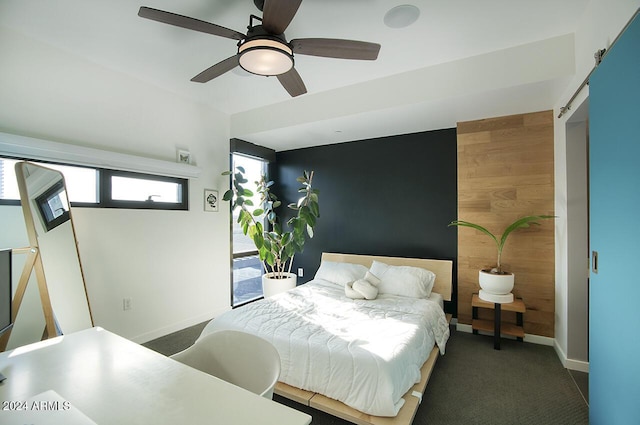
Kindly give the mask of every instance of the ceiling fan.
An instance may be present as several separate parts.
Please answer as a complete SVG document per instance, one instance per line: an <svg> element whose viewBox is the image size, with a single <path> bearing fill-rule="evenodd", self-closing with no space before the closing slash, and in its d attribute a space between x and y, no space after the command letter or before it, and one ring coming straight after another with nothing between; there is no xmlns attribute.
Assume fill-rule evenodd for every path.
<svg viewBox="0 0 640 425"><path fill-rule="evenodd" d="M238 41L236 54L213 65L191 79L191 81L205 83L239 66L251 73L266 76L276 76L282 85L292 97L307 93L305 85L294 66L294 54L298 54L334 58L362 60L376 60L380 49L380 44L351 40L324 38L304 38L287 41L284 32L296 14L302 0L254 0L255 5L263 12L262 18L251 14L246 35L234 30L193 18L143 6L139 10L138 15L144 18L188 29L231 39ZM254 26L254 20L261 22Z"/></svg>

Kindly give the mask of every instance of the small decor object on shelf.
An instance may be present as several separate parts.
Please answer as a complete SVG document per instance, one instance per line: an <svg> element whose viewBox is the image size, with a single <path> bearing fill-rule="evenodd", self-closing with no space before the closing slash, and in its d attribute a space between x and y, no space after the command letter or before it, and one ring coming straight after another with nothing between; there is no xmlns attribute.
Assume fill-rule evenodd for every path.
<svg viewBox="0 0 640 425"><path fill-rule="evenodd" d="M177 152L177 162L181 163L190 164L191 162L191 155L189 151L179 149Z"/></svg>
<svg viewBox="0 0 640 425"><path fill-rule="evenodd" d="M291 272L293 258L297 252L302 252L307 237L312 238L314 234L313 230L319 217L318 189L312 189L313 171L304 173L296 179L302 186L298 191L304 195L297 202L287 205L297 213L286 222L290 229L286 232L275 211L282 203L270 190L274 181L268 181L264 175L255 184L257 193L260 197L256 207L251 199L254 195L253 191L245 187L248 182L244 175L245 171L243 167L236 167L237 172L233 173L232 186L223 196L223 201L230 201L233 209L240 209L238 220L244 234L249 236L257 248L265 273L262 278L264 296L268 297L295 287L297 283L297 275ZM232 175L231 170L222 175ZM264 218L269 223L263 227Z"/></svg>
<svg viewBox="0 0 640 425"><path fill-rule="evenodd" d="M460 226L469 227L480 231L488 235L496 243L497 249L497 262L495 267L479 270L479 283L481 288L479 292L479 298L485 301L496 303L511 303L514 299L511 291L514 285L514 274L503 270L501 264L501 258L504 246L509 235L516 229L529 227L532 224L539 225L538 220L556 218L550 215L523 216L506 227L500 239L484 227L480 225L465 221L460 220L452 221L448 226Z"/></svg>
<svg viewBox="0 0 640 425"><path fill-rule="evenodd" d="M219 199L217 190L205 189L204 192L204 210L208 212L218 212L218 201Z"/></svg>

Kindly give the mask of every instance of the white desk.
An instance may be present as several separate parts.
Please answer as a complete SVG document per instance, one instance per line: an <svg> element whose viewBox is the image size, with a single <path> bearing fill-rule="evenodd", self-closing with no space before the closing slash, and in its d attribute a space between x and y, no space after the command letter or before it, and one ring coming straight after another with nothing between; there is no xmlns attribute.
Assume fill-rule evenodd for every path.
<svg viewBox="0 0 640 425"><path fill-rule="evenodd" d="M79 417L83 414L97 424L155 424L207 424L226 425L239 424L307 425L312 421L310 416L274 402L182 364L100 328L93 328L33 344L0 354L0 370L7 378L0 387L0 423L22 423L29 412L1 410L7 402L40 401L36 396L53 389ZM64 414L60 410L45 413L52 416Z"/></svg>

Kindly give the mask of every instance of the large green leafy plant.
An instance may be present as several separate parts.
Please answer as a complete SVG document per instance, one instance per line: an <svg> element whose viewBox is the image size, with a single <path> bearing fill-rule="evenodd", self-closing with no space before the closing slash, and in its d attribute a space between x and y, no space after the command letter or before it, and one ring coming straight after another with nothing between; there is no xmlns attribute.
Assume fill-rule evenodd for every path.
<svg viewBox="0 0 640 425"><path fill-rule="evenodd" d="M251 238L257 249L264 268L271 278L281 279L287 277L290 272L294 256L298 252L302 252L307 237L312 238L314 234L313 230L319 217L318 189L312 189L312 183L314 172L305 172L296 180L303 186L297 191L303 195L296 203L292 203L287 206L297 213L286 222L289 230L285 230L275 211L282 203L270 189L274 182L267 180L263 174L255 184L255 190L259 196L259 200L255 206L252 200L254 192L246 186L248 182L245 176L245 171L243 167L236 167L236 172L227 171L222 175L229 175L233 174L232 187L223 194L223 201L230 201L233 210L240 209L237 221L240 225L244 234Z"/></svg>
<svg viewBox="0 0 640 425"><path fill-rule="evenodd" d="M538 220L554 218L556 216L544 215L536 215L534 216L527 216L519 218L508 226L506 228L500 238L493 234L483 226L466 221L459 220L453 221L448 226L460 226L473 228L487 234L496 243L497 249L497 263L495 267L491 269L491 273L502 274L507 274L502 269L501 262L501 258L504 246L508 237L513 231L517 229L530 227L531 224L539 225Z"/></svg>

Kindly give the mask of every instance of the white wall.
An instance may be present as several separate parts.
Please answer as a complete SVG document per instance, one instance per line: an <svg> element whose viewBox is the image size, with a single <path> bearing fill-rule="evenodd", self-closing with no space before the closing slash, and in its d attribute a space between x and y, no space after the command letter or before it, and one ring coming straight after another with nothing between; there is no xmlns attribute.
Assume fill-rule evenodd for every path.
<svg viewBox="0 0 640 425"><path fill-rule="evenodd" d="M174 161L177 148L190 150L194 161L203 171L200 177L190 181L190 208L188 212L77 208L73 211L86 282L95 323L126 337L142 342L208 319L230 308L229 220L224 207L217 213L204 212L202 195L205 188L223 191L228 183L220 174L229 167L229 117L201 104L197 104L143 82L99 66L7 29L0 29L0 54L3 64L0 68L0 131L149 157ZM0 243L27 245L27 241L18 207L0 207L0 223L12 224L12 230L1 224ZM122 301L124 297L132 298L132 310L123 311Z"/></svg>
<svg viewBox="0 0 640 425"><path fill-rule="evenodd" d="M582 113L573 113L571 121L566 124L567 215L567 233L568 237L567 268L567 320L566 327L568 336L566 353L568 358L585 363L589 362L588 339L588 307L589 303L588 294L589 271L588 210L588 163L587 150L588 142L587 115L588 105L583 103L580 107Z"/></svg>
<svg viewBox="0 0 640 425"><path fill-rule="evenodd" d="M580 359L568 357L571 336L568 324L581 318L573 316L577 310L568 308L570 304L569 275L568 265L570 236L567 224L568 215L567 170L567 138L566 131L567 123L571 121L575 112L588 96L588 86L577 97L571 110L556 121L554 126L555 148L555 185L556 235L556 290L555 294L556 310L555 331L556 349L561 360L566 367L582 370L588 370L588 363ZM593 56L597 50L609 47L611 43L640 6L640 0L592 0L584 14L575 36L576 50L576 71L575 76L568 89L558 100L554 108L556 116L589 73L595 64Z"/></svg>

